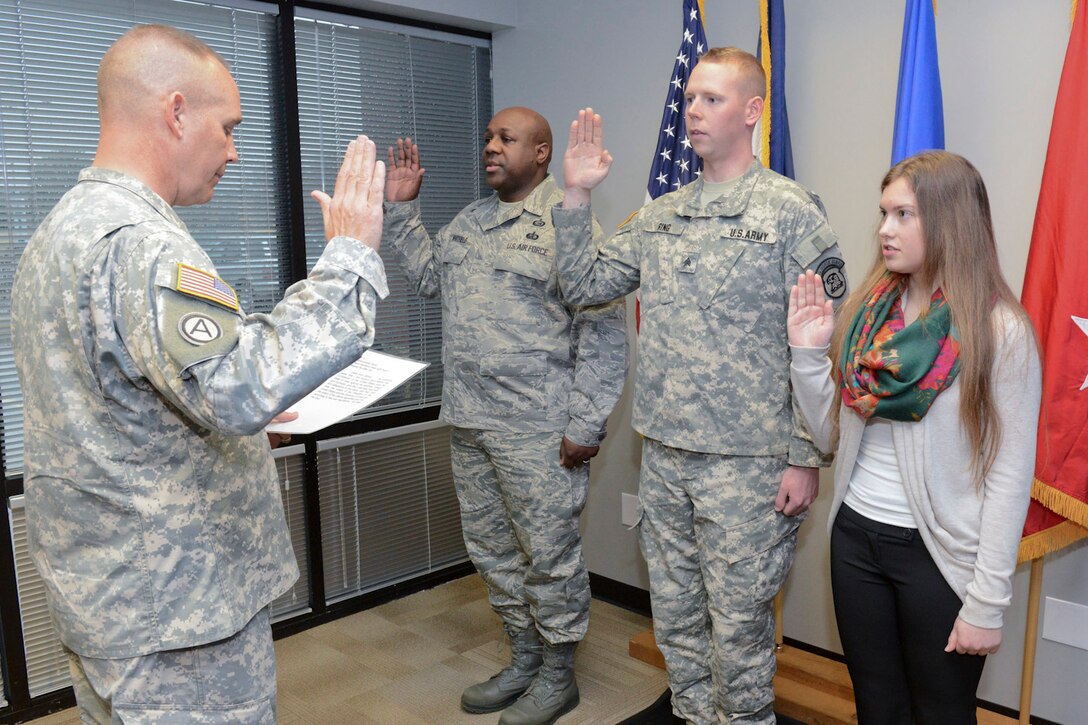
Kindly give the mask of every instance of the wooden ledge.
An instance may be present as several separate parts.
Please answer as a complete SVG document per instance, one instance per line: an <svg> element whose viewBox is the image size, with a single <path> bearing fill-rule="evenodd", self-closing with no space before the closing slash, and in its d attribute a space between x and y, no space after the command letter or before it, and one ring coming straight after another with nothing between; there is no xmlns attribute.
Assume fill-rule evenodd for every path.
<svg viewBox="0 0 1088 725"><path fill-rule="evenodd" d="M783 644L777 652L777 671L774 681L776 712L811 725L857 725L852 686L845 664L820 655ZM664 669L664 659L656 645L652 629L648 629L632 638L629 643L629 653L631 657ZM978 725L1015 725L1016 720L989 710L979 708L978 713Z"/></svg>

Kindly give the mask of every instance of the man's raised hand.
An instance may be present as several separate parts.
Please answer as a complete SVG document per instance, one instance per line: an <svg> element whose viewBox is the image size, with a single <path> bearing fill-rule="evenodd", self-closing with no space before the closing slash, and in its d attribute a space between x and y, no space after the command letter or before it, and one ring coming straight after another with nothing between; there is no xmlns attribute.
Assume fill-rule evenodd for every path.
<svg viewBox="0 0 1088 725"><path fill-rule="evenodd" d="M607 176L613 159L611 155L603 146L603 126L601 116L593 112L591 107L579 111L578 116L571 124L568 147L564 155L564 181L566 189L565 206L584 204L589 202L589 192Z"/></svg>
<svg viewBox="0 0 1088 725"><path fill-rule="evenodd" d="M386 200L392 202L404 202L413 200L418 197L425 169L420 166L418 145L412 142L411 138L397 138L396 148L390 146L388 152L387 171L385 193Z"/></svg>
<svg viewBox="0 0 1088 725"><path fill-rule="evenodd" d="M321 206L326 238L330 240L337 236L348 236L359 240L376 251L380 248L386 168L384 163L376 160L376 145L365 136L361 135L349 143L336 179L333 196L329 197L324 191L314 190L311 195Z"/></svg>

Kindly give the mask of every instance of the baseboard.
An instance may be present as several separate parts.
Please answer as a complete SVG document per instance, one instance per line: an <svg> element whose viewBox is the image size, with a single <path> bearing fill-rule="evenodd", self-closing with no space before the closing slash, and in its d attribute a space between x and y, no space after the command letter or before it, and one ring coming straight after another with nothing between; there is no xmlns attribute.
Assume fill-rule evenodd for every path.
<svg viewBox="0 0 1088 725"><path fill-rule="evenodd" d="M774 682L776 701L775 707L780 723L796 723L800 725L857 725L857 716L854 708L852 684L841 656L813 646L789 640L776 653L778 666ZM633 637L628 644L631 657L664 669L664 661L654 642L652 630L646 630ZM1017 710L978 699L976 703L979 725L1016 725L1019 715ZM666 721L657 708L652 707L629 722L633 725L654 724ZM1034 725L1061 725L1033 715L1029 721Z"/></svg>
<svg viewBox="0 0 1088 725"><path fill-rule="evenodd" d="M783 639L783 644L842 663L845 663L845 659L842 654L784 636Z"/></svg>
<svg viewBox="0 0 1088 725"><path fill-rule="evenodd" d="M592 597L635 613L650 617L651 613L650 595L647 590L590 572L589 577Z"/></svg>
<svg viewBox="0 0 1088 725"><path fill-rule="evenodd" d="M75 706L75 698L73 688L69 687L33 698L30 704L21 708L16 708L11 705L0 710L0 725L8 725L12 723L22 723L48 715Z"/></svg>
<svg viewBox="0 0 1088 725"><path fill-rule="evenodd" d="M277 640L335 620L439 585L475 573L475 567L468 561L393 584L328 605L322 612L310 612L272 624L273 637Z"/></svg>

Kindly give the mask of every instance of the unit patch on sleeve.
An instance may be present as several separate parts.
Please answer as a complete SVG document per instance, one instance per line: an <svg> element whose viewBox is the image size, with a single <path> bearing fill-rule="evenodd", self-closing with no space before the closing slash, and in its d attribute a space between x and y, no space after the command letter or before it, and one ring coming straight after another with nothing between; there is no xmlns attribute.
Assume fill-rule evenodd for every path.
<svg viewBox="0 0 1088 725"><path fill-rule="evenodd" d="M160 298L159 333L165 355L182 371L197 363L228 354L237 344L243 319L238 312L227 309L224 305L198 301L193 295L178 292L168 287L163 287Z"/></svg>
<svg viewBox="0 0 1088 725"><path fill-rule="evenodd" d="M843 296L847 289L846 278L843 271L844 262L841 258L837 257L828 257L821 262L815 271L821 276L825 294L832 299L837 299Z"/></svg>
<svg viewBox="0 0 1088 725"><path fill-rule="evenodd" d="M240 309L236 293L229 285L219 278L209 273L182 263L178 263L177 275L175 289L179 292L211 301L236 311Z"/></svg>
<svg viewBox="0 0 1088 725"><path fill-rule="evenodd" d="M219 324L209 315L193 312L184 315L178 322L178 330L183 339L194 345L203 345L214 341L222 336L223 332Z"/></svg>

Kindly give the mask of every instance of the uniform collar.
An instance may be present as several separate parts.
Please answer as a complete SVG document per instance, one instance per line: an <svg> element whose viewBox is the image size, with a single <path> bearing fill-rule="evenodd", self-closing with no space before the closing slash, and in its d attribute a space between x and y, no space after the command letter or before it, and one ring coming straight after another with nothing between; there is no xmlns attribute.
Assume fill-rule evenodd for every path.
<svg viewBox="0 0 1088 725"><path fill-rule="evenodd" d="M765 169L758 159L754 159L752 164L738 180L730 192L702 207L701 199L704 183L701 177L695 181L681 188L677 193L676 210L677 215L690 218L699 217L734 217L743 214L748 204L756 183Z"/></svg>
<svg viewBox="0 0 1088 725"><path fill-rule="evenodd" d="M104 183L119 187L138 197L169 221L188 232L187 227L170 204L145 184L134 177L115 170L97 167L89 167L82 170L79 175L78 181Z"/></svg>
<svg viewBox="0 0 1088 725"><path fill-rule="evenodd" d="M549 172L538 186L533 189L527 197L518 204L512 205L504 209L500 207L497 193L493 194L482 202L477 208L474 213L481 226L485 230L490 230L526 213L539 217L544 216L548 210L550 197L557 191L557 185L553 177Z"/></svg>

